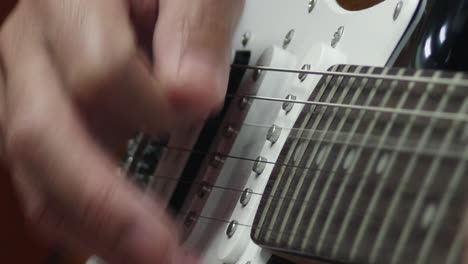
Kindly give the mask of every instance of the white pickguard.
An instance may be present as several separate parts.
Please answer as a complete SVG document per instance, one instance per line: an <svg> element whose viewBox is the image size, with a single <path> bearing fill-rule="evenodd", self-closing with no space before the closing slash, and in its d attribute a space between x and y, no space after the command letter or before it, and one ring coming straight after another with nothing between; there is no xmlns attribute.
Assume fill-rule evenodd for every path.
<svg viewBox="0 0 468 264"><path fill-rule="evenodd" d="M332 65L342 63L378 66L384 66L405 32L419 4L419 0L405 0L398 18L394 21L394 12L399 0L388 0L369 9L353 12L345 11L332 0L318 0L314 10L308 13L308 0L247 0L243 16L234 38L234 50L249 49L252 53L251 64L255 64L264 51L273 46L281 50L285 36L293 28L295 32L292 41L283 52L273 52L272 67L290 68L286 60L278 57L285 56L299 62L292 68L299 69L305 64L311 64L311 70L326 70ZM229 239L226 234L227 223L205 219L199 219L186 243L187 246L200 250L203 264L231 264L238 263L263 264L267 262L270 254L253 243L250 238L250 227L239 226L235 234ZM301 109L300 105L294 106L293 110L287 114L277 106L273 107L274 111L268 111L266 104L254 102L245 122L247 125L241 129L229 156L255 158L260 155L272 162L276 160L289 132L284 129L278 141L273 145L265 139L267 129L254 129L251 125L258 125L268 127L274 124L284 128L292 127ZM248 205L243 208L239 202L239 193L214 188L211 192L206 205L200 215L228 221L233 220L248 226L252 224L261 195L253 195ZM215 185L240 190L249 187L256 193L262 193L274 165L269 164L258 178L252 170L252 162L233 159L227 159ZM295 74L264 72L258 84L258 95L271 96L273 89L277 89L277 96L283 98L288 94L296 95L298 100L307 100L320 77L311 75L302 83ZM344 34L334 49L330 44L338 27L344 27ZM249 31L251 36L245 48L242 43L243 34ZM268 80L278 78L278 74L283 76L282 81L274 83ZM278 103L269 102L270 106ZM248 73L246 79L252 76Z"/></svg>

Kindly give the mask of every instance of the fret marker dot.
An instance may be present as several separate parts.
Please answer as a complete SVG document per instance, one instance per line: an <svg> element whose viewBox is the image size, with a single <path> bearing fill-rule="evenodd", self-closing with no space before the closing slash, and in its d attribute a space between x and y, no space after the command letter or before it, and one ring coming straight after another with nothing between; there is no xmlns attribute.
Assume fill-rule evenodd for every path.
<svg viewBox="0 0 468 264"><path fill-rule="evenodd" d="M355 156L355 150L351 150L351 152L350 150L347 156L346 155L345 161L343 166L345 170L351 169L350 168L354 160Z"/></svg>
<svg viewBox="0 0 468 264"><path fill-rule="evenodd" d="M384 156L383 154L378 162L376 170L377 174L379 174L383 173L384 170L387 164L388 160L388 154L384 154Z"/></svg>
<svg viewBox="0 0 468 264"><path fill-rule="evenodd" d="M326 153L328 148L328 146L323 146L319 153L318 154L316 162L317 165L320 165L323 161L325 158Z"/></svg>
<svg viewBox="0 0 468 264"><path fill-rule="evenodd" d="M428 228L431 224L434 219L436 212L436 206L433 204L429 204L425 209L422 216L421 223L421 227L424 229Z"/></svg>

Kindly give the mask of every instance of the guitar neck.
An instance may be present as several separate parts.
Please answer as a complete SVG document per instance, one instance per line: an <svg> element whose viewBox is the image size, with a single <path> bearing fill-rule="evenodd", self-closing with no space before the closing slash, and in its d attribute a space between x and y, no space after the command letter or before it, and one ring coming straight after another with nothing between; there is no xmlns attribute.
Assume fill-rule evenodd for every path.
<svg viewBox="0 0 468 264"><path fill-rule="evenodd" d="M256 242L266 247L300 255L347 262L370 263L424 263L460 263L463 242L463 228L464 190L467 183L468 99L468 76L464 74L422 70L418 71L405 69L361 67L348 65L338 65L330 70L348 75L324 76L314 91L291 132L270 178L259 208L252 231L252 236Z"/></svg>

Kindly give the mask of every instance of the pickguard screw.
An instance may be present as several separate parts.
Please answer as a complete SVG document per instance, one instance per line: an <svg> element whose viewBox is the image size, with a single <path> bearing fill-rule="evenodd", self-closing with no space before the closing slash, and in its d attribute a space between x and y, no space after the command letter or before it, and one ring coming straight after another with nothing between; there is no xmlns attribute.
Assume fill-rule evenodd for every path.
<svg viewBox="0 0 468 264"><path fill-rule="evenodd" d="M266 162L268 162L268 161L265 157L261 156L259 156L254 163L253 167L253 171L257 174L257 176L261 174L264 170L266 166Z"/></svg>
<svg viewBox="0 0 468 264"><path fill-rule="evenodd" d="M286 97L286 101L283 104L282 109L287 113L288 113L293 109L294 103L292 102L287 102L290 101L295 101L297 97L293 95L289 95Z"/></svg>
<svg viewBox="0 0 468 264"><path fill-rule="evenodd" d="M251 32L249 31L247 32L246 32L242 35L242 39L241 42L243 47L246 47L249 42L251 38Z"/></svg>
<svg viewBox="0 0 468 264"><path fill-rule="evenodd" d="M250 201L253 192L252 189L248 188L246 188L242 193L240 199L240 203L243 207L247 206Z"/></svg>
<svg viewBox="0 0 468 264"><path fill-rule="evenodd" d="M300 73L299 73L298 77L301 82L304 82L306 79L308 74L304 72ZM310 71L311 69L311 65L309 64L304 64L301 68L301 70L306 71Z"/></svg>
<svg viewBox="0 0 468 264"><path fill-rule="evenodd" d="M229 223L229 224L226 231L226 236L227 234L228 238L230 238L234 235L237 229L239 223L237 222L239 221L233 220Z"/></svg>
<svg viewBox="0 0 468 264"><path fill-rule="evenodd" d="M396 6L394 11L393 18L394 21L397 20L400 14L403 7L403 1L399 1Z"/></svg>
<svg viewBox="0 0 468 264"><path fill-rule="evenodd" d="M342 26L341 25L335 33L334 32L333 38L331 42L331 45L334 49L340 41L344 33L344 27Z"/></svg>
<svg viewBox="0 0 468 264"><path fill-rule="evenodd" d="M271 142L272 144L276 143L279 138L281 134L282 129L281 128L276 126L277 125L272 125L274 126L271 126L267 133L267 140Z"/></svg>
<svg viewBox="0 0 468 264"><path fill-rule="evenodd" d="M314 9L318 0L309 0L308 9L308 13L311 13Z"/></svg>
<svg viewBox="0 0 468 264"><path fill-rule="evenodd" d="M293 29L291 29L286 35L283 42L283 49L286 49L289 45L293 39L295 34L295 30Z"/></svg>

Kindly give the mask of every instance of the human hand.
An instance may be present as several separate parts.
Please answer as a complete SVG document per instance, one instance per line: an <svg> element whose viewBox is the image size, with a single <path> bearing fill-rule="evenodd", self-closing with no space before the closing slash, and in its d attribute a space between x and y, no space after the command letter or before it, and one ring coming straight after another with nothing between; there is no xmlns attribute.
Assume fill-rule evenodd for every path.
<svg viewBox="0 0 468 264"><path fill-rule="evenodd" d="M240 15L243 4L241 0L199 0L195 1L173 0L105 0L95 1L73 0L21 0L3 25L0 34L1 75L0 82L0 149L11 168L14 182L25 209L25 215L45 236L90 253L97 253L108 261L122 263L189 263L191 258L184 257L178 246L174 228L160 206L148 201L122 178L118 176L118 164L113 154L116 148L142 127L155 134L173 129L177 122L202 120L218 107L224 97L230 60L230 45L232 32Z"/></svg>

